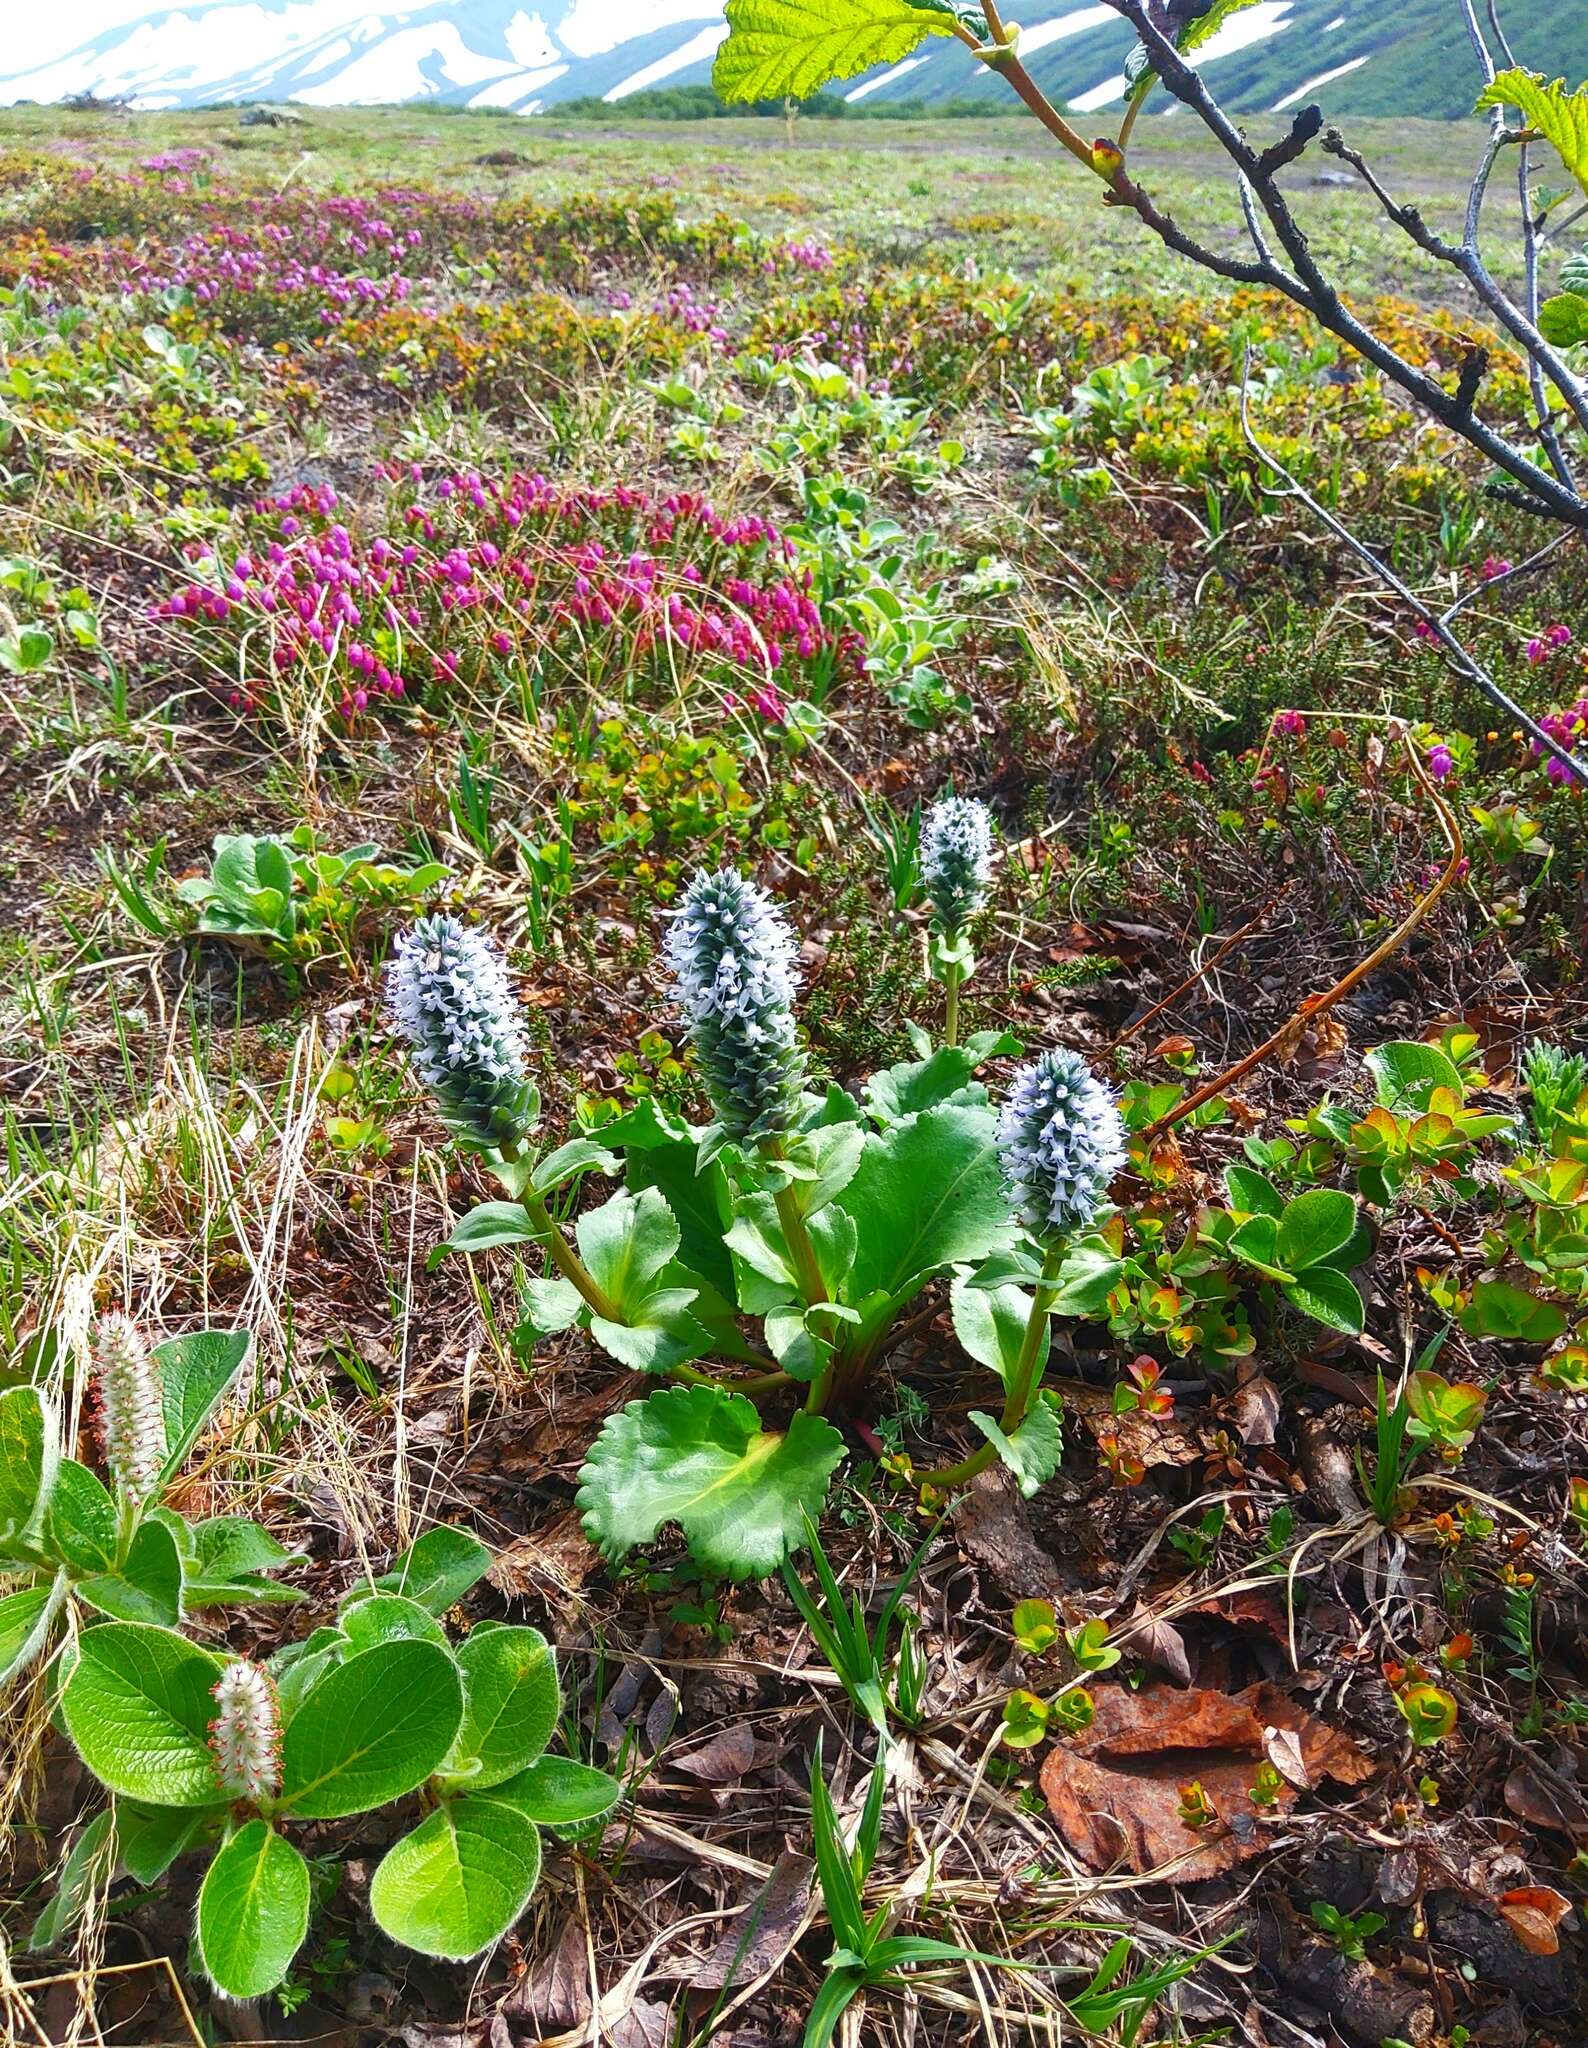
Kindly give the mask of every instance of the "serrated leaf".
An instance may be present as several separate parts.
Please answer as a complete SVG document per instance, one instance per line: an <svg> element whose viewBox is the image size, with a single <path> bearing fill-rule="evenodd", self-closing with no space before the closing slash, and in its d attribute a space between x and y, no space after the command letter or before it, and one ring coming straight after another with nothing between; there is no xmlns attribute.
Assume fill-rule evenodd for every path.
<svg viewBox="0 0 1588 2048"><path fill-rule="evenodd" d="M986 1103L986 1089L971 1081L978 1063L969 1048L943 1046L923 1060L899 1063L874 1075L864 1088L866 1107L873 1120L884 1126L944 1102L963 1101Z"/></svg>
<svg viewBox="0 0 1588 2048"><path fill-rule="evenodd" d="M162 1470L162 1481L171 1479L185 1461L210 1415L234 1383L248 1358L253 1339L247 1330L229 1331L200 1331L170 1339L155 1347L152 1354L160 1373L167 1453Z"/></svg>
<svg viewBox="0 0 1588 2048"><path fill-rule="evenodd" d="M575 1827L600 1817L611 1809L622 1795L622 1786L616 1778L593 1767L561 1756L542 1755L520 1772L492 1788L491 1799L514 1807L532 1822L551 1827Z"/></svg>
<svg viewBox="0 0 1588 2048"><path fill-rule="evenodd" d="M1051 1313L1068 1318L1091 1318L1101 1312L1123 1273L1123 1263L1103 1238L1081 1239L1070 1247L1060 1262Z"/></svg>
<svg viewBox="0 0 1588 2048"><path fill-rule="evenodd" d="M61 1711L66 1730L89 1768L115 1793L160 1806L191 1807L211 1805L221 1796L208 1743L208 1726L214 1710L211 1692L221 1662L169 1629L114 1621L84 1631L78 1645L77 1660L62 1692Z"/></svg>
<svg viewBox="0 0 1588 2048"><path fill-rule="evenodd" d="M728 102L788 97L806 99L834 80L847 78L874 65L895 63L909 55L926 36L952 33L951 17L901 0L727 0L725 12L730 32L715 60L711 80L720 97Z"/></svg>
<svg viewBox="0 0 1588 2048"><path fill-rule="evenodd" d="M696 1562L712 1577L766 1576L805 1541L805 1518L818 1515L831 1473L843 1455L842 1439L825 1419L796 1412L786 1434L764 1431L752 1402L721 1389L690 1386L661 1390L608 1418L582 1470L577 1502L586 1532L610 1559L650 1540L670 1521L681 1527Z"/></svg>
<svg viewBox="0 0 1588 2048"><path fill-rule="evenodd" d="M1062 1458L1063 1437L1056 1397L1044 1392L1030 1412L1014 1431L1007 1434L995 1419L982 1411L971 1411L968 1420L996 1447L1001 1461L1014 1473L1021 1496L1029 1498L1057 1472Z"/></svg>
<svg viewBox="0 0 1588 2048"><path fill-rule="evenodd" d="M661 1287L628 1305L628 1321L618 1322L592 1314L589 1327L592 1335L608 1353L632 1371L664 1373L704 1355L711 1349L710 1333L688 1312L696 1297L695 1289Z"/></svg>
<svg viewBox="0 0 1588 2048"><path fill-rule="evenodd" d="M375 1590L403 1593L438 1616L461 1600L488 1570L492 1557L487 1547L468 1531L448 1525L438 1525L422 1534L374 1583Z"/></svg>
<svg viewBox="0 0 1588 2048"><path fill-rule="evenodd" d="M458 1780L470 1794L508 1781L542 1753L556 1724L561 1702L554 1657L543 1635L530 1627L502 1627L472 1634L455 1653L464 1681L465 1703L462 1727L443 1768L443 1775Z"/></svg>
<svg viewBox="0 0 1588 2048"><path fill-rule="evenodd" d="M856 1304L874 1291L898 1299L946 1265L975 1262L1016 1242L1019 1233L1010 1216L997 1158L995 1118L986 1108L948 1103L869 1137L859 1168L835 1206L855 1218L860 1239L844 1296Z"/></svg>
<svg viewBox="0 0 1588 2048"><path fill-rule="evenodd" d="M1477 112L1493 107L1517 107L1526 125L1545 137L1554 148L1564 168L1588 191L1588 88L1567 89L1563 77L1547 83L1544 77L1515 67L1497 74L1475 103Z"/></svg>
<svg viewBox="0 0 1588 2048"><path fill-rule="evenodd" d="M585 1212L578 1217L574 1230L581 1256L600 1290L623 1311L643 1301L661 1272L678 1252L682 1233L664 1197L657 1188L646 1188L637 1195L622 1190L596 1209Z"/></svg>
<svg viewBox="0 0 1588 2048"><path fill-rule="evenodd" d="M384 1643L327 1670L306 1694L286 1729L282 1751L281 1805L303 1818L332 1818L372 1810L414 1789L436 1770L457 1736L463 1713L462 1683L452 1656L434 1643L401 1640Z"/></svg>
<svg viewBox="0 0 1588 2048"><path fill-rule="evenodd" d="M1588 296L1576 291L1562 291L1544 300L1539 309L1538 326L1546 341L1555 347L1573 347L1588 342Z"/></svg>
<svg viewBox="0 0 1588 2048"><path fill-rule="evenodd" d="M252 1819L219 1849L203 1879L197 1907L197 1936L205 1970L220 1991L237 1999L261 1996L281 1983L307 1932L311 1888L309 1870L300 1852L262 1819Z"/></svg>
<svg viewBox="0 0 1588 2048"><path fill-rule="evenodd" d="M500 1938L522 1914L540 1876L540 1844L537 1828L513 1807L485 1796L445 1801L388 1851L376 1869L370 1888L370 1910L376 1922L389 1937L423 1954L459 1962L478 1954Z"/></svg>

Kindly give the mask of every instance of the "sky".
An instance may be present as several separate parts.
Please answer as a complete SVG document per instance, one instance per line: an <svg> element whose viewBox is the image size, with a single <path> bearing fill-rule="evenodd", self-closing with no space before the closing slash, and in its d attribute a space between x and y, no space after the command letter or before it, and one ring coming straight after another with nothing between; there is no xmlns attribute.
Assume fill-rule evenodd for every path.
<svg viewBox="0 0 1588 2048"><path fill-rule="evenodd" d="M27 7L19 0L7 6L3 38L4 69L8 75L19 74L55 60L109 30L173 6L175 0L66 0L64 7ZM525 0L526 12L540 12L565 45L579 56L595 55L646 29L699 18L707 9L702 0ZM359 11L358 0L318 0L328 27ZM214 5L217 0L195 0L195 4Z"/></svg>

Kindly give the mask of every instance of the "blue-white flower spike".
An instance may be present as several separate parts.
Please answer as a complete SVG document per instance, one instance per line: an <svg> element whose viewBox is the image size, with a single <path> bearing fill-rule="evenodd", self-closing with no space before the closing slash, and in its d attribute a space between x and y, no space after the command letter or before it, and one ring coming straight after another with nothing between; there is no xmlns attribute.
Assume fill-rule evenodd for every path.
<svg viewBox="0 0 1588 2048"><path fill-rule="evenodd" d="M776 902L755 883L730 870L697 873L689 885L666 934L663 953L674 977L673 996L688 1020L690 1035L719 1121L730 1138L759 1145L788 1131L798 1109L805 1070L792 1009L796 986L794 935Z"/></svg>
<svg viewBox="0 0 1588 2048"><path fill-rule="evenodd" d="M226 1666L211 1691L218 1710L208 1729L211 1753L220 1785L231 1799L256 1804L274 1794L280 1786L280 1708L273 1681L263 1668L242 1658Z"/></svg>
<svg viewBox="0 0 1588 2048"><path fill-rule="evenodd" d="M415 1068L434 1095L443 1121L461 1144L489 1153L520 1143L538 1116L538 1092L526 1076L523 1024L502 957L486 937L443 913L422 920L400 937L386 972L387 1001L392 1018L409 1042Z"/></svg>
<svg viewBox="0 0 1588 2048"><path fill-rule="evenodd" d="M1077 1054L1056 1047L1018 1071L998 1122L998 1145L1005 1182L1014 1208L1031 1234L1046 1242L1087 1228L1104 1202L1110 1182L1125 1162L1125 1134L1115 1099Z"/></svg>
<svg viewBox="0 0 1588 2048"><path fill-rule="evenodd" d="M91 1350L100 1429L106 1463L117 1491L133 1499L144 1501L155 1491L167 1452L161 1382L158 1367L137 1325L121 1313L99 1315L92 1329Z"/></svg>
<svg viewBox="0 0 1588 2048"><path fill-rule="evenodd" d="M992 826L989 810L979 800L949 795L933 805L923 825L920 846L920 867L924 886L938 923L945 933L956 934L984 907L991 879Z"/></svg>

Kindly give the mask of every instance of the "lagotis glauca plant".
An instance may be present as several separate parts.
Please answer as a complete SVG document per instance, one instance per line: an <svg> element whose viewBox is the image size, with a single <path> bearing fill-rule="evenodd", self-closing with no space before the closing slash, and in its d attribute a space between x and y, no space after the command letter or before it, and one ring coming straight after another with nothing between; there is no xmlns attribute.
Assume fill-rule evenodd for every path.
<svg viewBox="0 0 1588 2048"><path fill-rule="evenodd" d="M977 801L950 795L934 805L923 825L920 847L921 878L932 909L932 926L928 949L929 971L943 982L945 991L944 1042L951 1047L959 1042L959 988L974 972L975 961L967 933L969 924L984 908L991 877L991 822L986 806Z"/></svg>
<svg viewBox="0 0 1588 2048"><path fill-rule="evenodd" d="M1000 1118L975 1073L984 1060L1019 1048L997 1033L935 1048L915 1029L917 1057L873 1075L858 1092L810 1087L795 1014L797 942L779 905L754 882L727 871L697 874L671 916L663 950L715 1121L692 1128L648 1100L600 1132L539 1155L530 1142L539 1102L525 1075L520 1030L500 957L448 916L422 922L400 945L390 973L390 1005L450 1131L496 1173L512 1200L484 1203L461 1221L446 1250L539 1243L550 1269L523 1284L525 1314L536 1335L581 1326L622 1365L667 1382L607 1421L584 1466L578 1503L590 1538L614 1558L676 1522L702 1570L718 1577L768 1573L802 1542L844 1451L833 1417L853 1411L907 1311L933 1282L948 1280L954 1325L965 1350L1003 1382L1002 1402L970 1417L985 1443L959 1465L900 1476L938 1490L1002 1457L1028 1492L1054 1473L1062 1449L1056 1407L1040 1390L1053 1314L1100 1313L1121 1264L1093 1231L1125 1152L1115 1101L1075 1054L1054 1049L1017 1074ZM989 828L983 808L955 798L933 814L928 879L940 933L957 943L985 893ZM577 1216L570 1235L550 1214L549 1197L590 1172L621 1180L619 1192Z"/></svg>
<svg viewBox="0 0 1588 2048"><path fill-rule="evenodd" d="M462 1960L492 1945L521 1914L539 1877L540 1825L579 1826L604 1814L620 1795L616 1781L586 1765L544 1753L562 1708L553 1652L537 1630L482 1621L455 1647L438 1620L482 1576L490 1555L473 1537L451 1527L430 1530L385 1575L348 1593L334 1620L257 1663L200 1645L187 1630L197 1612L224 1604L301 1599L264 1574L296 1560L257 1523L225 1517L190 1523L159 1500L244 1365L246 1332L202 1332L150 1348L128 1317L108 1314L93 1329L90 1360L108 1487L87 1467L59 1453L59 1418L36 1386L0 1394L0 1572L32 1582L0 1601L0 1683L41 1658L70 1604L77 1620L45 1670L65 1731L114 1802L81 1832L33 1934L36 1948L59 1944L79 1912L96 1866L152 1886L186 1850L210 1857L197 1897L196 1952L218 1991L243 1999L279 1986L308 1933L311 1869L289 1834L295 1824L358 1815L417 1794L421 1816L382 1857L371 1882L370 1911L387 1936L430 1955Z"/></svg>

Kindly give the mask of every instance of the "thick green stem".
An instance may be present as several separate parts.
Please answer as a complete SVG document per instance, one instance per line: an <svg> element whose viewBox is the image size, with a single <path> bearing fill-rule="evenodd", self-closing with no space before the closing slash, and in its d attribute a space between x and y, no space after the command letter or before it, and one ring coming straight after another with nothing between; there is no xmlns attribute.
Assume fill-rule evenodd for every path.
<svg viewBox="0 0 1588 2048"><path fill-rule="evenodd" d="M963 974L957 964L947 963L944 968L945 1004L944 1045L951 1048L958 1044L959 1015L959 993Z"/></svg>
<svg viewBox="0 0 1588 2048"><path fill-rule="evenodd" d="M558 1272L574 1286L595 1315L609 1321L623 1322L621 1310L598 1285L560 1226L550 1214L544 1198L527 1189L523 1197L524 1206L532 1222L545 1233L547 1249Z"/></svg>
<svg viewBox="0 0 1588 2048"><path fill-rule="evenodd" d="M828 1291L804 1217L799 1208L795 1186L792 1182L775 1191L774 1201L789 1257L801 1295L808 1307L828 1300ZM829 1361L828 1367L811 1382L805 1405L808 1412L820 1414L830 1393L833 1374L833 1362ZM762 1149L762 1156L770 1161L782 1160L785 1154L781 1139L772 1139Z"/></svg>
<svg viewBox="0 0 1588 2048"><path fill-rule="evenodd" d="M1041 1341L1057 1291L1056 1279L1064 1248L1056 1243L1047 1249L1017 1359L1008 1381L1000 1425L1005 1436L1011 1435L1027 1418L1035 1404L1041 1380L1043 1360ZM918 1485L941 1489L962 1484L990 1466L998 1456L997 1447L989 1440L960 1463L916 1476Z"/></svg>

